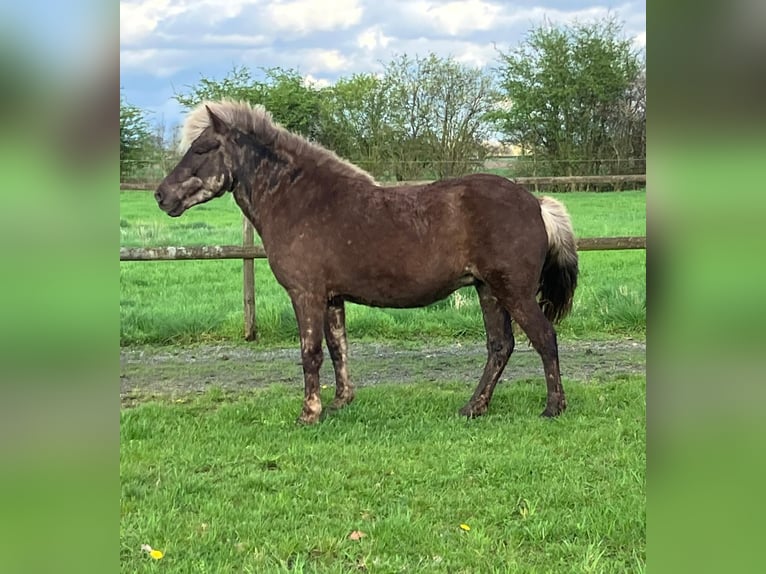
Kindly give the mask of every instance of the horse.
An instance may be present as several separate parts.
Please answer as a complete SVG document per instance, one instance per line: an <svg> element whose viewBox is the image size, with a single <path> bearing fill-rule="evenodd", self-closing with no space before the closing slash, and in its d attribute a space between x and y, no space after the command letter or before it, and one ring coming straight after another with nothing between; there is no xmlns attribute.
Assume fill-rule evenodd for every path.
<svg viewBox="0 0 766 574"><path fill-rule="evenodd" d="M468 285L476 287L486 332L487 360L480 380L470 399L458 412L470 419L486 413L497 383L514 349L513 320L523 331L541 358L548 392L542 417L555 417L564 411L567 405L560 373L557 338L553 325L570 313L578 276L578 254L570 217L563 204L549 197L537 197L522 186L494 174L476 174L420 185L380 186L370 174L323 147L281 127L264 107L227 99L203 102L189 112L182 125L180 161L158 186L154 195L160 209L176 218L188 209L230 192L259 235L274 276L290 297L299 330L305 396L297 423L316 424L322 413L319 380L324 338L334 369L336 385L331 411L352 403L356 392L349 378L345 302L393 309L427 306Z"/></svg>

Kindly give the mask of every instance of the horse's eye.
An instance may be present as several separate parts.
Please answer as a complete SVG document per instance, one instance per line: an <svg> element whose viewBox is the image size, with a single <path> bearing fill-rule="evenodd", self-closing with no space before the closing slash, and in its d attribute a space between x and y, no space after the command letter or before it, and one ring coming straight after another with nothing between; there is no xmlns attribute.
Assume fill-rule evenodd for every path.
<svg viewBox="0 0 766 574"><path fill-rule="evenodd" d="M212 141L202 142L194 146L194 153L200 155L208 153L220 147L220 142L214 140Z"/></svg>

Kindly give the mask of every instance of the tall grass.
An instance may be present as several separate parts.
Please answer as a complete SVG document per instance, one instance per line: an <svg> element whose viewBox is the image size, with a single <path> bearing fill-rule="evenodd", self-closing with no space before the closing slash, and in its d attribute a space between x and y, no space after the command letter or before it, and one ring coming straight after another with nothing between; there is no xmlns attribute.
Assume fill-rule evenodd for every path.
<svg viewBox="0 0 766 574"><path fill-rule="evenodd" d="M241 261L121 262L120 281L121 345L182 343L211 340L241 340L243 328ZM563 337L596 338L643 335L646 329L645 251L611 251L580 253L581 275L572 313L557 330ZM241 244L242 214L230 196L193 208L179 219L171 219L159 210L149 192L121 192L120 245L136 246ZM484 337L484 329L477 297L473 288L464 288L445 300L423 309L375 309L348 304L347 317L349 336L359 339L475 339ZM645 235L645 191L616 193L569 193L556 196L569 208L578 237ZM260 342L267 344L292 343L298 336L290 300L274 278L265 260L256 260L256 301Z"/></svg>

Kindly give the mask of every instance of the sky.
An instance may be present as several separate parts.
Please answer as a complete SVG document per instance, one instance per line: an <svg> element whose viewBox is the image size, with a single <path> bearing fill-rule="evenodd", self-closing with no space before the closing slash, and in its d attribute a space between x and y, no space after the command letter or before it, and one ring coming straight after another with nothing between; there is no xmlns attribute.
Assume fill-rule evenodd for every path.
<svg viewBox="0 0 766 574"><path fill-rule="evenodd" d="M120 1L120 82L122 95L130 103L150 112L150 121L161 121L169 128L183 120L183 109L172 96L185 92L203 77L220 80L235 67L246 66L257 76L259 68L279 67L296 70L319 87L355 73L377 73L397 55L424 56L431 52L477 67L497 66L498 49L507 52L520 44L529 30L547 21L557 24L588 22L611 15L622 23L625 36L633 40L638 49L646 46L646 2L613 2L536 0L507 2L492 0L124 0Z"/></svg>

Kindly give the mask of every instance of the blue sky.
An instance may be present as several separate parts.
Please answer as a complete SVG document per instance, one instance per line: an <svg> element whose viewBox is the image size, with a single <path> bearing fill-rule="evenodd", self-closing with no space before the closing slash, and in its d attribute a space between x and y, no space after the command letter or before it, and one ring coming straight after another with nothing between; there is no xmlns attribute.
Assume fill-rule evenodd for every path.
<svg viewBox="0 0 766 574"><path fill-rule="evenodd" d="M444 57L451 56L472 66L494 66L497 62L497 48L506 51L518 45L531 27L539 25L546 19L554 23L586 22L612 14L623 24L626 37L632 38L638 47L644 47L646 40L645 2L531 1L506 2L491 0L124 0L120 2L120 82L123 94L129 102L152 112L152 120L163 120L168 127L182 120L182 110L173 98L174 93L185 90L203 77L221 79L235 66L245 65L252 70L278 66L295 69L317 85L330 84L339 77L361 72L377 72L397 54L422 55L432 52Z"/></svg>

